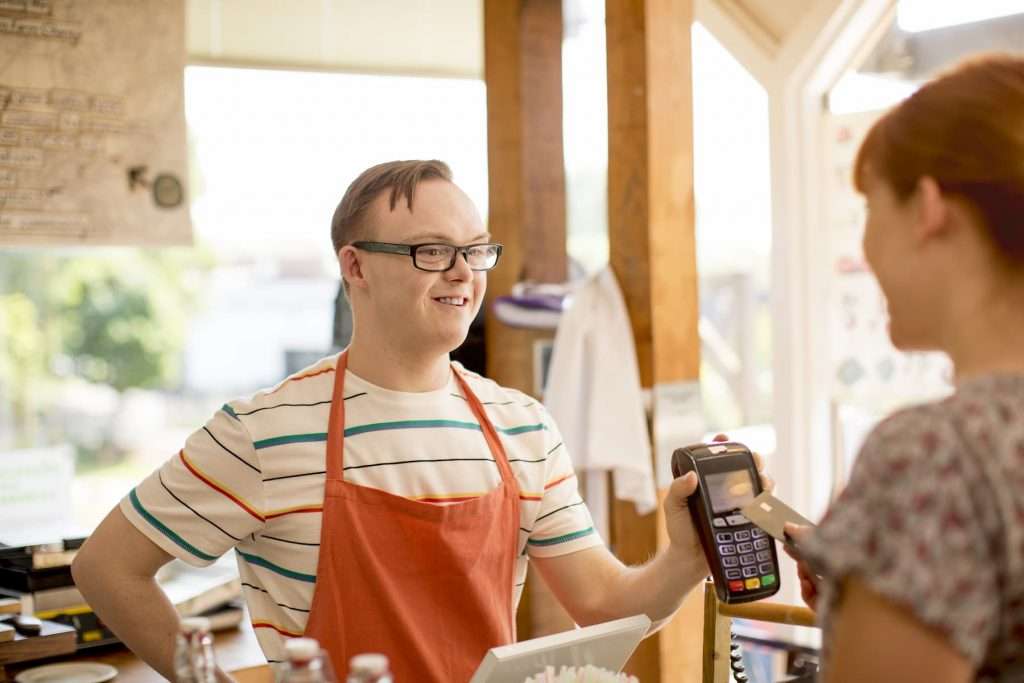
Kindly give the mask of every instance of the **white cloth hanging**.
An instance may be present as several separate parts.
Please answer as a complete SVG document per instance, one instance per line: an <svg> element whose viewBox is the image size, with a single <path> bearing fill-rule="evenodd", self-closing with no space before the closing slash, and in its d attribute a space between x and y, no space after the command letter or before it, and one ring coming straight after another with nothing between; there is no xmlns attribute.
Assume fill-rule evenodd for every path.
<svg viewBox="0 0 1024 683"><path fill-rule="evenodd" d="M608 539L608 497L605 472L612 472L616 498L634 502L640 515L655 509L656 495L650 441L631 325L618 282L609 266L580 285L573 295L571 306L563 315L557 329L545 393L545 404L558 425L579 477L585 485L588 504L599 534Z"/></svg>

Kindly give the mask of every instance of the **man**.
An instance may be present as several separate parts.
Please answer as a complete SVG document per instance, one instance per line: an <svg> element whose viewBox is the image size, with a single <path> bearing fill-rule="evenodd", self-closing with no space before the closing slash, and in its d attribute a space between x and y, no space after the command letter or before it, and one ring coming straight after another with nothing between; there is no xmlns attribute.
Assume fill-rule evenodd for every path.
<svg viewBox="0 0 1024 683"><path fill-rule="evenodd" d="M530 560L578 624L590 624L643 612L659 623L669 619L687 592L709 573L684 503L697 484L693 475L673 483L665 505L670 546L644 567L624 567L596 536L556 426L540 403L449 363L449 353L461 344L484 298L486 274L501 257L472 202L452 181L448 166L436 161L404 161L378 165L364 172L348 189L332 219L332 239L354 315L354 333L346 353L326 358L269 390L227 405L188 439L184 449L130 493L86 542L73 565L74 577L94 609L130 648L166 676L170 674L176 615L152 578L158 568L175 557L203 566L234 546L253 625L269 661L281 661L285 638L306 634L320 639L340 669L353 654L369 650L387 653L399 681L466 681L488 648L514 640L514 614Z"/></svg>

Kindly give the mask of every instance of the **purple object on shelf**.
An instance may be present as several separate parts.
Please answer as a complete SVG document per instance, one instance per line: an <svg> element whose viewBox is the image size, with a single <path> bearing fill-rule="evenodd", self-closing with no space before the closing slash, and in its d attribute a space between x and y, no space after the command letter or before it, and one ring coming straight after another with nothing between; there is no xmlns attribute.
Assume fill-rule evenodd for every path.
<svg viewBox="0 0 1024 683"><path fill-rule="evenodd" d="M510 295L500 296L495 298L495 303L499 302L511 304L521 308L535 310L564 311L565 305L566 297L554 295L543 295L532 294L528 295Z"/></svg>

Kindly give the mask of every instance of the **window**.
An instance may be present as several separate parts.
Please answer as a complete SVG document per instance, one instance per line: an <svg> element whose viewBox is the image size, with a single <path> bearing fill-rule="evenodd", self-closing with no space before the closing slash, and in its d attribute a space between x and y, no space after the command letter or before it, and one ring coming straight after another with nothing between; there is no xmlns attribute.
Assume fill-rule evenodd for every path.
<svg viewBox="0 0 1024 683"><path fill-rule="evenodd" d="M852 188L852 163L865 134L882 113L912 94L923 81L973 52L992 50L1020 51L1019 35L1024 28L1024 16L1018 3L983 2L942 6L917 0L901 0L894 23L887 27L860 65L844 74L829 93L825 116L828 237L832 270L824 289L829 292L830 309L828 361L834 452L836 484L843 483L864 439L879 418L905 405L936 399L952 391L952 365L942 353L903 353L893 347L888 336L888 317L884 296L863 259L861 244L865 217L863 198Z"/></svg>
<svg viewBox="0 0 1024 683"><path fill-rule="evenodd" d="M771 317L769 307L771 255L771 219L768 108L767 93L701 24L693 24L694 150L698 261L700 277L702 354L701 387L708 429L719 430L771 422ZM596 272L608 263L607 177L608 173L606 52L603 2L580 1L565 4L563 59L564 142L566 171L568 252L577 275ZM773 450L773 434L769 425L750 435L761 450Z"/></svg>
<svg viewBox="0 0 1024 683"><path fill-rule="evenodd" d="M135 483L180 449L186 437L227 400L268 386L332 350L332 324L339 279L329 236L330 216L350 180L371 164L398 158L438 158L450 163L456 179L486 216L487 198L485 91L481 81L198 67L188 67L185 81L191 167L191 204L196 246L189 248L4 250L0 263L0 425L0 543L34 543L88 533Z"/></svg>
<svg viewBox="0 0 1024 683"><path fill-rule="evenodd" d="M702 341L701 385L709 431L727 430L736 437L735 427L765 425L741 437L764 453L774 450L774 435L770 426L772 393L771 262L772 234L768 96L761 84L698 22L692 28L694 108L694 168L698 264L700 276L700 333Z"/></svg>

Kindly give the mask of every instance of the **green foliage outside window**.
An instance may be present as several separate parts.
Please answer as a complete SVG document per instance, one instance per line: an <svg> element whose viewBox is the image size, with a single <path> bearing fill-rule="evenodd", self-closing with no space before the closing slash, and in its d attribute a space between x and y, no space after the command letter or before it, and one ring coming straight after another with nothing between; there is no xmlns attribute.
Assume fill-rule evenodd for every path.
<svg viewBox="0 0 1024 683"><path fill-rule="evenodd" d="M120 392L128 388L172 389L178 382L187 319L197 306L202 273L212 265L212 259L200 249L121 249L92 252L61 252L25 251L0 254L0 343L0 395L6 397L16 436L15 446L27 446L48 438L39 432L39 415L60 381L73 377L111 386Z"/></svg>

